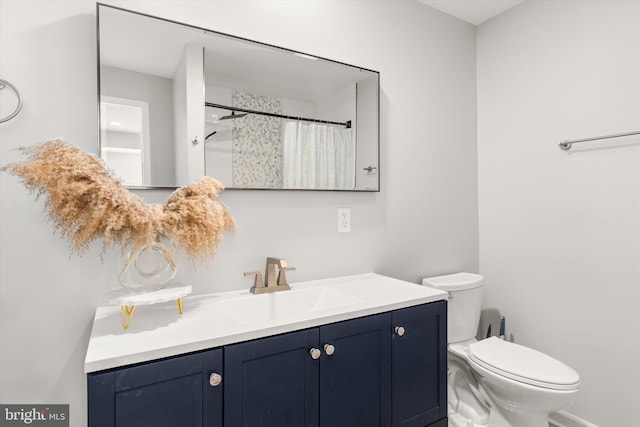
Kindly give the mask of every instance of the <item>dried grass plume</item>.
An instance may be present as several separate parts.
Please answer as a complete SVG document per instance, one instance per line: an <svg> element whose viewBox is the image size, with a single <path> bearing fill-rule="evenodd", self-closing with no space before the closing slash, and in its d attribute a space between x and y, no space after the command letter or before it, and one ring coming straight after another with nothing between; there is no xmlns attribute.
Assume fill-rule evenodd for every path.
<svg viewBox="0 0 640 427"><path fill-rule="evenodd" d="M103 250L118 244L124 249L138 250L149 247L162 236L166 236L178 247L184 250L192 261L205 260L213 256L225 230L235 230L235 223L226 206L217 199L217 194L224 189L223 185L211 177L205 177L174 192L164 205L146 204L142 198L128 191L119 179L113 176L100 158L83 150L63 139L56 139L20 149L29 157L25 162L6 165L0 169L19 177L25 186L39 197L45 195L45 208L52 223L71 242L73 251L82 254L93 240L102 239Z"/></svg>

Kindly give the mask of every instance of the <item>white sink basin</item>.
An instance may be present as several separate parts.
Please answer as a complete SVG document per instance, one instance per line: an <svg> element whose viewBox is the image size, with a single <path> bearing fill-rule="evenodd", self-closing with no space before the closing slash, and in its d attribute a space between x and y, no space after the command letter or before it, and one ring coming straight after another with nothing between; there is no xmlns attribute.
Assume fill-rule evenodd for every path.
<svg viewBox="0 0 640 427"><path fill-rule="evenodd" d="M232 320L241 325L259 322L277 321L299 316L300 314L313 313L361 303L361 299L335 289L331 287L292 288L291 290L277 292L269 294L251 295L231 299L220 302L220 307Z"/></svg>

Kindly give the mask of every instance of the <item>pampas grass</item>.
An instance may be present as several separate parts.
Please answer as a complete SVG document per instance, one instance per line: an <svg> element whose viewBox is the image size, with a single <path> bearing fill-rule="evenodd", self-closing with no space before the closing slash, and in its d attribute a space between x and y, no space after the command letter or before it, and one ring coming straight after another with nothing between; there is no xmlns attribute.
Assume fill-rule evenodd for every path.
<svg viewBox="0 0 640 427"><path fill-rule="evenodd" d="M27 161L6 165L0 169L17 176L30 191L36 193L36 198L45 195L45 209L51 222L71 244L73 251L82 254L94 240L102 239L103 251L115 245L138 252L164 236L185 251L191 261L205 260L213 256L225 230L235 230L235 223L226 206L217 200L217 196L225 187L212 177L205 177L174 192L164 205L146 204L142 198L128 191L119 179L112 175L101 159L62 139L54 140L19 149L27 156Z"/></svg>

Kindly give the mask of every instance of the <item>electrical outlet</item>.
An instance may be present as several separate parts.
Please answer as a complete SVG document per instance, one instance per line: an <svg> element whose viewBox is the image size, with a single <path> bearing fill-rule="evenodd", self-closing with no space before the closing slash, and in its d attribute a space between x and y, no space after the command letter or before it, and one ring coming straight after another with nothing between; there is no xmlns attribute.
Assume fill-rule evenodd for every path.
<svg viewBox="0 0 640 427"><path fill-rule="evenodd" d="M338 208L338 232L351 232L351 223L350 208Z"/></svg>

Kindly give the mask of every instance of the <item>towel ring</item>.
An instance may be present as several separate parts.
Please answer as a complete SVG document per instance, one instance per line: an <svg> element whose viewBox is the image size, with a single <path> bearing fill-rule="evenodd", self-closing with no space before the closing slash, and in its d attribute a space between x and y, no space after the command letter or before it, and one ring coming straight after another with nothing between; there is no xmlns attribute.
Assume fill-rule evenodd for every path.
<svg viewBox="0 0 640 427"><path fill-rule="evenodd" d="M23 103L22 98L19 92L15 86L8 81L0 77L0 91L8 87L14 92L18 100L18 104L15 110L11 114L6 117L0 119L0 123L6 122L12 119L19 114L22 108Z"/></svg>

